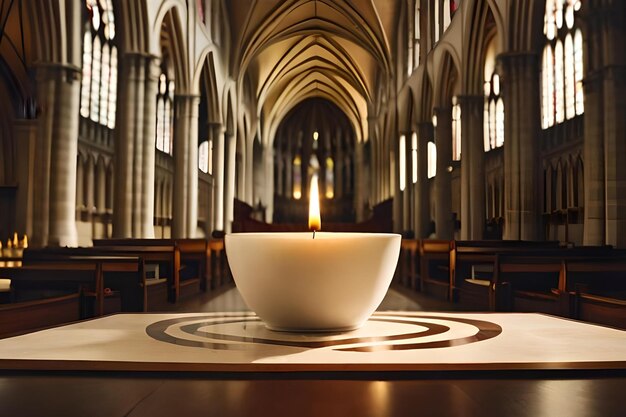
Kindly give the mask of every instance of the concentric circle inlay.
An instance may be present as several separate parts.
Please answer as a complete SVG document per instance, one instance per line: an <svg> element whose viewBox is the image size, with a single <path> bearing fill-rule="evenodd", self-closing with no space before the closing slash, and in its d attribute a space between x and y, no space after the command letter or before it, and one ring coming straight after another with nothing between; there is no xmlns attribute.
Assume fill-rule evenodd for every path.
<svg viewBox="0 0 626 417"><path fill-rule="evenodd" d="M159 321L147 326L146 333L152 338L162 342L183 346L219 350L256 350L263 345L302 350L324 348L347 352L369 352L389 350L412 350L442 348L464 345L494 338L502 332L502 327L489 321L446 316L423 315L400 313L375 313L364 327L356 331L341 333L311 333L303 334L269 331L257 316L248 314L221 316L197 315Z"/></svg>

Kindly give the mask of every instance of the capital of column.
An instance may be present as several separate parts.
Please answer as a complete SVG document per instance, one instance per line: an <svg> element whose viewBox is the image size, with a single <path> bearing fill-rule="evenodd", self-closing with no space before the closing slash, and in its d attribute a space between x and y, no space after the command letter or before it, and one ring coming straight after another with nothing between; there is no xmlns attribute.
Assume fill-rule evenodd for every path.
<svg viewBox="0 0 626 417"><path fill-rule="evenodd" d="M522 76L527 76L530 74L536 74L539 64L539 57L537 53L529 51L521 51L517 52L510 52L499 54L496 59L500 75L503 78L512 78L517 75Z"/></svg>
<svg viewBox="0 0 626 417"><path fill-rule="evenodd" d="M72 64L53 62L38 61L33 64L36 70L36 78L40 81L56 78L59 74L64 76L66 80L72 81L76 81L80 79L82 72L81 68Z"/></svg>

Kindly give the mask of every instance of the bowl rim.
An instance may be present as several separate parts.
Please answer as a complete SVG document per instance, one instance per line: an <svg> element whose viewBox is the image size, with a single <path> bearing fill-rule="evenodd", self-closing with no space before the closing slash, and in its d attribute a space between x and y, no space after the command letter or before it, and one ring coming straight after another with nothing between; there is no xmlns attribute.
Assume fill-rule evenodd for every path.
<svg viewBox="0 0 626 417"><path fill-rule="evenodd" d="M311 231L303 231L301 232L240 232L228 233L224 236L227 238L255 238L253 237L278 238L291 237L296 238L311 237L312 233ZM390 238L401 237L401 234L395 233L362 232L337 232L317 231L315 236L320 236L327 237L332 235L335 238L341 238L345 239L352 238Z"/></svg>

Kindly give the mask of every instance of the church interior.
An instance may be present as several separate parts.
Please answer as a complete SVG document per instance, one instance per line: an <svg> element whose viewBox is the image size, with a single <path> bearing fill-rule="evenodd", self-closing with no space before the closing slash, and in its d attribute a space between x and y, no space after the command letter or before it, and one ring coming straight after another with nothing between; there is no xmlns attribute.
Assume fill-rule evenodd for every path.
<svg viewBox="0 0 626 417"><path fill-rule="evenodd" d="M259 415L484 416L623 415L622 391L626 380L626 163L626 90L626 2L615 0L0 0L0 407L16 416Z"/></svg>

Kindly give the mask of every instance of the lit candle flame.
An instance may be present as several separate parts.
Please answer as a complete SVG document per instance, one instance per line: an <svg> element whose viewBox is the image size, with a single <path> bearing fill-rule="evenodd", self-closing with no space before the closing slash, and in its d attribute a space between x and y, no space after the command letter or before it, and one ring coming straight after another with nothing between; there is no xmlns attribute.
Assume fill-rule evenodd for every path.
<svg viewBox="0 0 626 417"><path fill-rule="evenodd" d="M24 249L28 248L28 239L26 233L23 238L23 247Z"/></svg>
<svg viewBox="0 0 626 417"><path fill-rule="evenodd" d="M18 236L17 232L14 232L13 239L13 247L17 248L19 244L18 237Z"/></svg>
<svg viewBox="0 0 626 417"><path fill-rule="evenodd" d="M310 189L309 206L309 220L308 225L310 230L314 232L321 229L321 221L319 200L318 179L317 175L313 174L311 181Z"/></svg>

